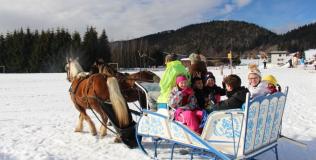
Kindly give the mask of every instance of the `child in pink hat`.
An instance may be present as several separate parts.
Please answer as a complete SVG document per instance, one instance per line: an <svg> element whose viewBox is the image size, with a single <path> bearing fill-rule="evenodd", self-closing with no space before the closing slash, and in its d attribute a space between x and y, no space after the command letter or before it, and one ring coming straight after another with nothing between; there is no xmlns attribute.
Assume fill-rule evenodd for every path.
<svg viewBox="0 0 316 160"><path fill-rule="evenodd" d="M194 97L194 92L192 88L189 87L187 78L181 75L176 78L176 85L172 90L170 98L169 106L175 109L174 116L175 120L181 122L186 125L192 130L201 135L202 129L200 128L199 127L203 112L197 109L197 100L195 96Z"/></svg>

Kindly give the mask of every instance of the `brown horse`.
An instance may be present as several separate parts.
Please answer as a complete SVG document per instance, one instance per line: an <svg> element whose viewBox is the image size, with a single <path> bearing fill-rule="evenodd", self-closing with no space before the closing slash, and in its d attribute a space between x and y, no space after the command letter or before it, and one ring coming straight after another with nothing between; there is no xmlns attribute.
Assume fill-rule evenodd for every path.
<svg viewBox="0 0 316 160"><path fill-rule="evenodd" d="M144 92L135 85L136 80L137 81L150 82L159 82L160 80L159 76L158 76L154 73L150 71L140 71L132 74L124 73L119 72L110 66L104 63L95 63L93 67L92 67L94 71L98 70L98 73L100 73L104 74L108 76L113 76L117 78L122 94L126 100L127 102L131 102L138 101L143 108L146 107L146 97Z"/></svg>
<svg viewBox="0 0 316 160"><path fill-rule="evenodd" d="M134 147L136 145L135 140L134 133L127 134L124 129L131 129L132 133L134 123L128 108L127 104L120 91L117 79L104 74L99 74L87 75L82 69L80 65L76 59L68 59L68 64L66 65L67 71L67 79L72 83L71 85L70 92L71 98L76 108L80 113L78 123L76 127L75 132L82 132L83 128L83 121L85 120L88 124L90 128L92 135L96 135L97 133L94 123L86 112L86 109L91 109L99 114L101 118L102 124L100 128L100 135L104 137L107 133L106 125L109 117L113 124L115 128L120 136L116 137L116 141L120 139L126 144L130 147ZM124 134L119 133L124 130L125 132Z"/></svg>

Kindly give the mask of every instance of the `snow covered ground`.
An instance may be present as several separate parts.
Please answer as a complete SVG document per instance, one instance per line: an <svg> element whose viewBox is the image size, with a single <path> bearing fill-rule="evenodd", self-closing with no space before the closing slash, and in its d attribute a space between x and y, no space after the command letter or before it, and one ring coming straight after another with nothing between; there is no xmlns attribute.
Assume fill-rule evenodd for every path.
<svg viewBox="0 0 316 160"><path fill-rule="evenodd" d="M122 144L117 144L113 142L114 136L111 132L104 138L91 136L86 125L83 133L75 133L74 128L78 117L78 113L71 102L68 91L70 84L66 79L66 73L61 74L0 74L0 160L26 160L42 159L49 160L74 159L92 159L96 160L100 159L147 159L139 149L129 149ZM279 151L279 156L281 160L307 159L316 159L316 83L316 72L312 70L281 68L260 69L265 74L269 73L276 76L281 86L290 86L289 93L284 115L283 120L283 128L282 133L289 137L307 144L307 149L304 149L287 142L280 142L278 147ZM246 83L247 68L244 66L235 68L234 73L239 75L242 78L244 86ZM272 150L258 157L258 159L273 159ZM218 85L222 79L219 71L214 68L208 68L216 75ZM229 74L231 70L225 69L224 74ZM94 117L94 122L99 126L100 124ZM156 71L157 75L161 75L162 71ZM187 155L182 158L188 158Z"/></svg>

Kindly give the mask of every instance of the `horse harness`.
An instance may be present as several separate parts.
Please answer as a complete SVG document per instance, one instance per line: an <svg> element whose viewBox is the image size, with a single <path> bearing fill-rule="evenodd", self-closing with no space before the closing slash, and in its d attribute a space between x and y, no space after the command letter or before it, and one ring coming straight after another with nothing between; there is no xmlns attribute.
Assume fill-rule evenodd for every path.
<svg viewBox="0 0 316 160"><path fill-rule="evenodd" d="M71 85L69 89L69 91L71 95L71 96L75 97L76 93L81 82L85 80L86 79L88 79L88 83L85 88L85 90L84 88L85 93L83 97L78 97L81 98L82 98L84 102L86 102L89 106L88 98L91 98L96 99L105 103L107 103L111 104L110 100L108 99L104 101L101 100L99 97L95 96L87 96L90 89L90 87L93 83L93 79L92 81L91 78L93 75L92 74L91 76L80 78L77 84L74 88L74 89L73 91L73 86ZM95 90L94 93L96 96ZM103 73L102 75L104 76Z"/></svg>
<svg viewBox="0 0 316 160"><path fill-rule="evenodd" d="M84 99L83 100L87 105L92 112L101 124L109 130L116 135L120 135L119 134L108 127L107 126L107 125L103 123L91 107L89 103L88 98L92 98L96 100L101 104L102 103L113 104L109 101L102 101L99 97L95 96L87 96L88 93L91 85L92 85L93 81L89 78L91 78L90 76L88 77L80 78L77 84L74 88L74 91L72 85L70 86L69 91L73 100L76 106L77 105L78 105L76 101L76 97L75 96L79 86L82 81L88 78L88 83L86 87L85 88L85 93L83 97L78 97L80 98ZM101 74L104 76L106 75ZM95 94L96 96L96 93Z"/></svg>

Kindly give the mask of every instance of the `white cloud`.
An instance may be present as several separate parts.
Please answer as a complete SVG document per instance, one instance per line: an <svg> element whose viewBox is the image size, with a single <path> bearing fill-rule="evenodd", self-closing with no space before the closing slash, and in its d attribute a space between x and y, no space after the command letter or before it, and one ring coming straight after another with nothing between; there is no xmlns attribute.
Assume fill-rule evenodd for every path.
<svg viewBox="0 0 316 160"><path fill-rule="evenodd" d="M242 7L247 5L251 3L251 0L233 0L235 4L239 7Z"/></svg>
<svg viewBox="0 0 316 160"><path fill-rule="evenodd" d="M297 28L303 24L299 24L294 22L290 22L284 25L277 26L272 28L271 31L272 31L278 34L283 34L296 28Z"/></svg>
<svg viewBox="0 0 316 160"><path fill-rule="evenodd" d="M86 30L87 26L95 26L99 32L105 28L110 40L115 40L133 38L165 30L176 29L185 25L201 22L212 19L216 16L232 12L236 8L244 6L250 3L250 0L234 0L229 3L224 0L138 0L139 1L131 0L66 0L1 0L0 13L0 32L5 33L16 29L29 27L32 29L50 29L60 27L64 27L72 31L76 30L82 33ZM217 12L220 10L224 10L224 12Z"/></svg>

